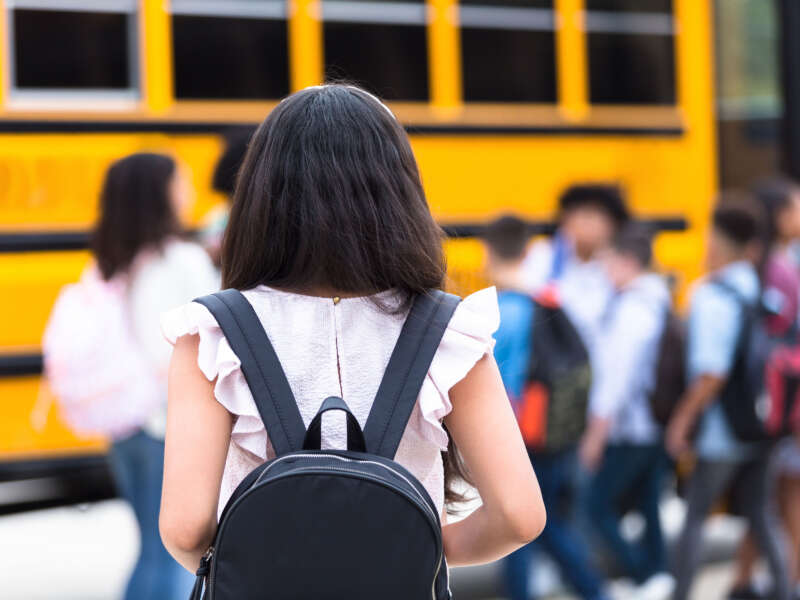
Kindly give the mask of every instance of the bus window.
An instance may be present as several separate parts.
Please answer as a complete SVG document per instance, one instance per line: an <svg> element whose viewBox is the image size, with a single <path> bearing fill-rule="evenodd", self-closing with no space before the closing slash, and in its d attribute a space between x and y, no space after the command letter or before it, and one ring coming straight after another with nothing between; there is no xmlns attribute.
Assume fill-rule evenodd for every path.
<svg viewBox="0 0 800 600"><path fill-rule="evenodd" d="M590 101L595 104L644 104L668 105L676 103L674 25L672 10L672 0L586 0L586 22L589 69Z"/></svg>
<svg viewBox="0 0 800 600"><path fill-rule="evenodd" d="M9 53L9 83L11 96L62 95L96 93L112 96L127 95L138 96L136 0L75 1L65 0L14 0L8 3Z"/></svg>
<svg viewBox="0 0 800 600"><path fill-rule="evenodd" d="M554 103L556 99L556 66L553 0L460 0L460 13L464 101L478 102L513 102Z"/></svg>
<svg viewBox="0 0 800 600"><path fill-rule="evenodd" d="M405 0L400 2L381 0L323 0L323 24L326 79L347 80L361 85L385 99L391 100L427 102L429 98L426 17L426 6L424 0Z"/></svg>
<svg viewBox="0 0 800 600"><path fill-rule="evenodd" d="M276 99L289 93L288 45L286 3L281 0L174 0L171 4L173 39L173 60L175 83L175 95L178 100L253 100Z"/></svg>

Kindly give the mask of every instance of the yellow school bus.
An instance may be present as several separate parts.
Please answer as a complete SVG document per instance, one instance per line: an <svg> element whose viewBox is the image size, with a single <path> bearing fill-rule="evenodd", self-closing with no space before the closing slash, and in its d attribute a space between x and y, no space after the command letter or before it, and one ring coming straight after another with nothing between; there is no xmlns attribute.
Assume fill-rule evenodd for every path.
<svg viewBox="0 0 800 600"><path fill-rule="evenodd" d="M41 388L39 344L48 314L60 286L77 279L88 258L86 247L103 173L111 161L133 151L152 150L172 153L190 170L198 198L190 227L223 199L210 189L211 173L229 127L256 125L286 93L333 78L355 81L382 96L409 131L433 213L450 235L447 246L452 286L463 293L481 285L481 248L475 237L482 224L501 212L515 211L547 231L559 191L575 181L611 181L623 185L634 213L665 230L656 243L658 260L684 284L698 274L709 205L717 187L713 70L713 8L710 2L694 0L221 0L0 0L0 425L0 482L33 474L38 478L102 468L103 440L76 438L59 420L58 411Z"/></svg>

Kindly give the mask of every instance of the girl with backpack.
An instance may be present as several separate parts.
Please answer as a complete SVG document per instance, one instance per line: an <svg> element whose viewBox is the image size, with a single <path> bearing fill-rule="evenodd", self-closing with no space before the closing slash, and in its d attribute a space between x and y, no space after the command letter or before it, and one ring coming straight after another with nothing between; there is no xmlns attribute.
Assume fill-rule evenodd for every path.
<svg viewBox="0 0 800 600"><path fill-rule="evenodd" d="M124 594L127 600L169 600L189 594L191 579L168 554L158 535L158 514L162 483L168 368L171 348L159 333L159 314L178 303L218 288L218 279L210 259L200 246L182 240L180 214L188 208L187 182L172 157L140 152L117 161L107 171L101 194L99 219L91 238L93 261L83 273L80 282L66 286L59 295L49 321L43 343L47 381L60 403L62 417L79 434L107 436L111 441L108 459L119 493L131 506L141 534L140 553Z"/></svg>
<svg viewBox="0 0 800 600"><path fill-rule="evenodd" d="M800 309L800 269L792 248L800 237L800 187L793 181L781 178L772 178L759 183L754 187L755 198L762 207L766 218L762 239L763 254L760 269L764 300L770 310L764 324L768 334L777 343L785 346L790 356L800 357L798 342L798 313ZM789 539L787 560L795 596L800 596L800 451L799 435L781 440L773 451L775 476L774 489L775 510L779 513L786 535ZM736 560L735 578L729 598L733 600L747 600L765 595L752 579L760 554L753 532L749 531L740 545Z"/></svg>
<svg viewBox="0 0 800 600"><path fill-rule="evenodd" d="M249 326L236 311L228 322L220 305L206 299L174 309L161 320L165 336L175 344L171 367L164 487L160 521L163 542L181 564L204 579L213 598L392 598L419 573L405 567L417 554L410 546L421 532L406 524L405 503L390 509L369 502L374 490L358 487L363 496L328 493L336 478L318 478L319 472L340 472L344 463L359 486L371 476L354 470L374 466L387 487L394 471L430 509L448 566L493 562L538 536L546 517L538 486L492 354L492 336L499 319L495 290L489 288L467 297L441 321L419 321L420 309L431 297L447 304L453 297L438 292L446 278L441 232L430 214L407 135L389 109L371 94L350 85L326 85L302 90L281 101L255 133L240 171L222 251L223 287L242 291L251 319ZM400 400L413 391L406 418L387 417L396 438L388 453L372 445L373 421L385 388L414 379L388 411L405 409ZM304 476L316 486L246 509L248 499L261 488L246 476L270 479L273 472L323 456L329 466L296 470L270 485L301 485ZM475 483L483 504L462 521L447 523L446 506L459 497L458 477ZM429 349L425 335L439 329L430 364L403 350L403 342L415 334L424 338L419 347ZM244 338L263 328L266 333L250 358L230 333L237 323ZM295 413L305 454L292 453L291 428L279 426ZM417 597L450 598L438 579ZM326 414L320 428L319 406L351 411L351 415ZM266 356L267 346L276 355L261 362L263 377L248 368ZM267 533L232 544L233 531L245 537L249 530ZM230 289L219 296L223 304L242 296ZM385 566L389 579L380 586L373 574ZM246 583L229 574L246 572L246 562L253 565ZM360 515L373 528L367 532L353 515ZM275 425L264 426L264 414L275 416ZM409 370L394 366L411 360Z"/></svg>

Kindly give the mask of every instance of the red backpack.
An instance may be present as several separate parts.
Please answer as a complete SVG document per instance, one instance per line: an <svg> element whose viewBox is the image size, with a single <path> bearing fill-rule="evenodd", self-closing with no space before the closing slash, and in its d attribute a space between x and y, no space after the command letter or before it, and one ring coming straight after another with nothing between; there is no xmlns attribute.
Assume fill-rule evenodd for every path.
<svg viewBox="0 0 800 600"><path fill-rule="evenodd" d="M760 411L764 428L770 437L779 437L800 431L800 344L778 346L772 353L767 363L765 376L767 393L765 399L758 403L757 410Z"/></svg>

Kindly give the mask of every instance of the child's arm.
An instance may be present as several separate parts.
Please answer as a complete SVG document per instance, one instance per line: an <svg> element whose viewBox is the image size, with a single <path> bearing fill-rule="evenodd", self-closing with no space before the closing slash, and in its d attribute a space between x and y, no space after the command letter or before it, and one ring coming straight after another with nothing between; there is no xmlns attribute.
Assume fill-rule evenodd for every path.
<svg viewBox="0 0 800 600"><path fill-rule="evenodd" d="M665 442L667 450L675 459L689 449L691 433L697 421L704 410L721 393L727 378L711 374L704 374L694 379L676 408L665 432Z"/></svg>
<svg viewBox="0 0 800 600"><path fill-rule="evenodd" d="M665 446L670 455L677 458L690 448L692 431L705 410L719 395L723 389L734 361L741 325L741 308L736 300L727 292L722 292L709 284L698 288L691 302L688 325L687 350L690 372L696 373L675 410L665 431Z"/></svg>
<svg viewBox="0 0 800 600"><path fill-rule="evenodd" d="M214 397L214 382L209 382L197 365L199 336L189 335L177 339L170 367L168 409L163 488L159 526L164 545L181 565L193 572L197 569L200 559L211 543L217 527L217 508L219 500L220 486L229 444L232 425L232 416Z"/></svg>
<svg viewBox="0 0 800 600"><path fill-rule="evenodd" d="M594 471L600 466L605 450L611 423L611 419L594 416L590 416L589 424L581 439L578 454L582 466L589 471Z"/></svg>
<svg viewBox="0 0 800 600"><path fill-rule="evenodd" d="M482 506L464 520L445 526L443 530L446 557L451 566L490 562L508 554L537 537L544 527L546 516L539 486L494 360L488 354L480 360L464 379L449 391L454 410L446 417L447 427L460 451L465 463L482 499Z"/></svg>

